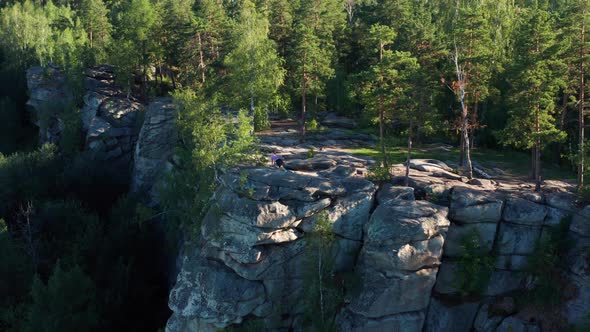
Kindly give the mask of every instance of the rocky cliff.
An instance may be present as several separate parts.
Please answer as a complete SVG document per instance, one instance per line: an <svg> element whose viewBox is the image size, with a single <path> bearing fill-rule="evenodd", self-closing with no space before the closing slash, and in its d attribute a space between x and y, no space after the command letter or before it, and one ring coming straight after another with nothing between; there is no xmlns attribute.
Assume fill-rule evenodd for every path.
<svg viewBox="0 0 590 332"><path fill-rule="evenodd" d="M336 319L339 330L347 331L552 331L551 325L536 313L515 304L514 296L535 286L535 279L526 273L527 261L536 254L536 243L547 235L550 228L569 216L574 216L568 233L577 244L568 253L568 271L563 271L564 282L571 284L572 293L561 301L557 315L571 324L580 322L590 310L588 262L589 208L580 211L573 205L574 196L549 185L550 192L539 194L530 192L525 185L503 185L494 181L469 181L454 174L440 161L416 160L412 162L413 187L401 187L389 182L379 188L353 171L355 167L363 167L366 161L332 155L328 158L317 156L304 162L294 157L293 172L267 168L241 168L228 173L216 194L216 202L203 221L200 238L187 247L177 282L170 296L170 308L175 312L168 322L167 331L213 331L257 318L269 330L302 330L305 301L306 248L317 215L326 214L336 239L333 254L335 261L334 273L353 271L360 281L342 286L344 296ZM476 236L479 250L493 258L489 277L481 294L474 296L464 294L458 284L461 260L466 249L463 243L468 236Z"/></svg>

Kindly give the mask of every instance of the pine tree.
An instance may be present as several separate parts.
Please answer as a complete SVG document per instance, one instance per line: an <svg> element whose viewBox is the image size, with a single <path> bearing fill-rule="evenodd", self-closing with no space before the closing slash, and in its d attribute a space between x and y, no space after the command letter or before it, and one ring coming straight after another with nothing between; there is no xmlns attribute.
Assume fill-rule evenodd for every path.
<svg viewBox="0 0 590 332"><path fill-rule="evenodd" d="M64 272L59 262L55 267L46 286L38 277L34 280L31 292L33 302L29 308L27 320L24 327L24 331L90 331L98 325L98 315L95 300L96 285L78 266Z"/></svg>
<svg viewBox="0 0 590 332"><path fill-rule="evenodd" d="M83 25L88 35L89 44L92 54L92 63L98 63L105 59L103 54L110 40L110 35L112 28L108 18L109 12L106 6L102 0L83 0L80 5L80 10L79 14Z"/></svg>
<svg viewBox="0 0 590 332"><path fill-rule="evenodd" d="M572 94L577 91L577 95L571 97L571 101L576 106L578 115L578 131L577 172L578 188L584 187L585 155L588 149L585 146L585 114L588 104L586 91L587 89L587 69L590 65L590 0L577 0L568 4L564 11L565 21L565 39L569 41L568 52L566 59L571 65L571 80L569 80Z"/></svg>
<svg viewBox="0 0 590 332"><path fill-rule="evenodd" d="M474 141L470 137L478 126L477 121L478 104L489 96L489 82L493 68L492 47L489 25L483 12L483 6L477 2L460 5L457 1L451 32L449 33L450 41L451 56L455 78L449 87L457 97L461 107L459 123L455 126L461 131L461 149L460 164L467 167L468 177L473 178L473 170L471 158L471 148Z"/></svg>
<svg viewBox="0 0 590 332"><path fill-rule="evenodd" d="M245 106L244 101L249 100L249 111L248 115L254 125L254 119L255 107L259 107L262 112L276 93L279 86L283 83L284 73L282 62L277 53L275 43L268 38L269 30L269 24L268 19L257 11L254 4L250 0L245 0L242 5L238 24L236 26L236 46L226 57L224 63L230 72L229 76L231 95L239 107Z"/></svg>
<svg viewBox="0 0 590 332"><path fill-rule="evenodd" d="M316 107L318 98L323 96L326 81L334 76L333 59L335 53L334 33L346 24L343 11L338 6L338 2L331 0L302 0L299 4L294 20L293 44L290 56L292 79L299 92L298 94L301 99L301 135L303 140L306 133L306 124L308 96L314 96Z"/></svg>
<svg viewBox="0 0 590 332"><path fill-rule="evenodd" d="M554 117L556 94L564 84L560 73L565 69L559 57L561 50L556 48L555 33L552 25L554 21L549 12L537 7L524 9L517 31L515 46L514 64L510 69L511 74L515 76L511 78L512 91L511 95L512 107L509 112L509 120L501 136L505 144L509 144L522 148L532 148L532 172L536 185L536 190L540 190L541 182L541 150L543 146L550 142L560 141L566 135L556 127L556 121Z"/></svg>
<svg viewBox="0 0 590 332"><path fill-rule="evenodd" d="M387 114L396 111L401 105L403 100L408 94L411 88L412 79L419 67L418 61L408 52L392 51L387 47L393 43L396 35L395 31L390 27L378 24L371 26L369 40L373 46L373 50L376 58L373 65L365 72L361 73L363 83L360 88L359 94L364 102L367 110L378 114L379 128L380 146L382 161L382 166L387 168L389 165L387 157L385 138L385 126ZM401 111L397 110L398 116L402 116Z"/></svg>
<svg viewBox="0 0 590 332"><path fill-rule="evenodd" d="M153 4L148 0L133 0L127 3L118 17L117 28L117 32L118 38L116 43L119 47L113 50L114 61L118 67L119 74L125 79L123 82L127 87L129 95L131 91L131 81L133 73L136 68L140 68L142 73L142 98L147 99L147 69L153 56L153 52L155 47L154 38L152 38L152 29L156 21L156 13Z"/></svg>
<svg viewBox="0 0 590 332"><path fill-rule="evenodd" d="M195 17L193 10L195 0L164 0L161 4L161 16L159 21L161 30L159 35L160 39L159 43L163 52L164 69L160 61L158 68L161 82L163 82L165 72L173 82L173 88L176 88L176 75L180 72L186 72L183 68L189 64L184 63L185 53L185 47L190 39L195 33L193 24Z"/></svg>

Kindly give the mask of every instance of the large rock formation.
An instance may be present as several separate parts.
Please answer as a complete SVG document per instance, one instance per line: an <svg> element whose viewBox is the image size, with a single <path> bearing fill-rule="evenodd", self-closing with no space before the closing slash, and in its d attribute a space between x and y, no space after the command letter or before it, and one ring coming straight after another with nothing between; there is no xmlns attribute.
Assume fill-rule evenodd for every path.
<svg viewBox="0 0 590 332"><path fill-rule="evenodd" d="M335 237L334 248L335 271L352 268L361 243L363 228L368 221L375 188L370 182L361 178L323 177L266 168L242 168L230 172L224 176L223 184L215 194L216 202L204 218L196 250L185 255L182 271L170 296L170 307L175 311L168 324L168 331L194 331L194 326L200 326L199 331L213 331L241 321L248 317L261 317L269 329L287 329L296 325L303 312L304 273L307 269L305 255L309 242L307 238L313 231L319 215L323 215L330 222ZM188 274L184 272L193 269L207 270L210 275L207 280L232 280L232 288L227 290L217 289L227 287L223 283L202 281L203 276L197 273ZM186 287L198 283L200 287ZM192 297L199 300L185 300Z"/></svg>
<svg viewBox="0 0 590 332"><path fill-rule="evenodd" d="M128 97L122 90L115 85L112 66L103 65L84 70L84 89L83 104L79 110L80 122L85 139L85 148L95 153L96 157L105 160L110 160L117 168L132 161L132 153L141 125L143 105L132 97ZM39 128L40 144L49 142L59 144L65 126L63 110L77 108L72 93L64 74L61 70L50 66L46 68L40 67L32 67L27 72L27 82L31 98L27 103L33 113L33 121Z"/></svg>
<svg viewBox="0 0 590 332"><path fill-rule="evenodd" d="M168 331L211 331L258 317L268 330L302 330L306 281L304 274L313 226L318 216L325 215L331 223L331 230L337 240L333 250L335 273L352 270L361 282L348 286L336 322L341 331L551 331L555 324L516 305L512 294L535 288L535 280L528 275L527 267L539 241L548 237L549 231L569 215L574 215L569 234L576 243L568 255L566 282L575 289L561 308L562 319L574 324L581 322L590 309L590 290L587 255L590 244L590 208L578 212L573 203L574 197L564 192L532 193L524 186L517 190L502 190L493 182L466 181L447 174L448 168L437 160L412 161L412 187L398 187L399 178L382 185L378 190L354 171L366 167L362 160L329 151L307 159L303 156L305 150L287 148L287 165L293 172L264 168L240 168L227 174L220 189L215 194L217 204L209 211L201 227L201 236L184 258L183 271L199 271L204 274L181 273L169 299L174 313L168 324ZM458 283L462 257L474 253L465 251L464 240L473 237L477 240L479 253L493 258L488 282L479 296L465 296ZM449 208L424 200L415 200L419 195L447 204ZM225 283L217 280L231 280L232 287L221 289ZM434 186L442 187L435 196Z"/></svg>
<svg viewBox="0 0 590 332"><path fill-rule="evenodd" d="M426 320L425 331L551 331L555 329L555 321L566 321L571 324L581 323L590 311L590 280L586 271L588 264L586 255L588 246L585 230L590 224L588 209L577 212L573 205L574 197L567 193L533 193L525 191L504 191L476 190L456 186L451 192L450 213L451 224L445 245L443 262L433 292L433 296ZM562 306L562 317L528 316L519 312L511 296L534 288L537 282L527 273L531 257L544 253L536 253L538 241L547 240L550 230L573 214L570 232L566 235L575 246L569 252L569 271L563 271L564 282L576 290ZM495 259L485 288L474 303L474 296L465 298L458 284L460 269L460 258L474 253L466 253L463 240L469 236L477 236L480 254L487 254ZM507 308L506 301L512 304ZM531 311L525 307L523 312Z"/></svg>
<svg viewBox="0 0 590 332"><path fill-rule="evenodd" d="M214 195L214 202L198 229L199 237L186 244L181 258L182 268L170 295L169 306L174 312L167 325L167 331L214 331L255 318L262 320L266 329L279 331L302 330L309 284L308 271L318 222L327 221L330 227L330 247L331 275L345 295L335 322L342 331L487 331L551 331L584 321L590 311L590 207L578 210L564 183L547 183L545 193L534 193L528 183L488 179L489 169L477 168L486 179L467 180L440 161L424 159L410 161L410 187L400 187L405 181L405 165L393 165L393 181L376 186L363 177L373 160L352 156L338 148L371 144L373 138L340 129L320 132L303 144L298 144L296 131L288 130L261 137L263 151L277 151L285 158L287 171L263 167L243 167L227 171ZM131 191L146 196L148 204L158 207L158 183L174 164L173 152L177 139L174 108L171 99L158 99L145 106L123 94L115 84L111 66L99 66L85 71L85 92L79 115L87 150L116 167L130 170L130 162L134 163L131 179ZM563 303L547 316L516 304L515 297L538 286L528 269L531 258L539 255L537 243L550 238L551 230L571 215L571 225L566 235L571 248L562 262ZM42 143L59 143L65 126L61 111L73 103L64 74L57 68L35 68L26 71L31 97L28 103ZM475 239L478 254L492 258L487 282L479 294L466 296L457 281L465 279L464 257L474 254L465 246L465 239ZM334 126L352 127L352 121L331 116L324 123ZM352 284L342 278L347 273L356 275L359 281Z"/></svg>
<svg viewBox="0 0 590 332"><path fill-rule="evenodd" d="M177 140L175 109L171 98L157 98L145 106L133 97L126 94L115 83L113 67L105 65L85 69L83 78L85 90L78 114L86 151L120 171L129 173L133 162L131 178L131 191L145 196L148 204L154 206L158 204L158 197L157 183L165 172L172 167L172 157ZM67 107L74 109L80 105L74 105L74 99L64 74L58 67L34 67L27 70L27 81L30 97L27 103L31 112L34 124L39 127L39 142L59 144L65 127L63 110Z"/></svg>

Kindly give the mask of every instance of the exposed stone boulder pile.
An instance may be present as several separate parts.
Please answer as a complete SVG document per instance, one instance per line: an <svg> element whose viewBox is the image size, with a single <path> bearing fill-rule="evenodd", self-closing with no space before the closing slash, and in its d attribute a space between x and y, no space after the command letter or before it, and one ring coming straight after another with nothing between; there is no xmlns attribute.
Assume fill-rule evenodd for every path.
<svg viewBox="0 0 590 332"><path fill-rule="evenodd" d="M86 133L86 148L94 152L102 159L118 159L127 163L132 160L132 151L136 142L143 115L143 105L132 98L128 98L120 89L115 86L113 70L110 66L101 66L86 70L86 84L87 92L84 96L84 104L81 110L82 124L83 129Z"/></svg>

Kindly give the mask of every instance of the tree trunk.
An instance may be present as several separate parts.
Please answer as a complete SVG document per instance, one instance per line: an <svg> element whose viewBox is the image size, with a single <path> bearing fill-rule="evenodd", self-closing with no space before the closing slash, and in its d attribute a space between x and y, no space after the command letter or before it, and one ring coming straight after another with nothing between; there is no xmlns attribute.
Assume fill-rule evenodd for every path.
<svg viewBox="0 0 590 332"><path fill-rule="evenodd" d="M466 94L465 89L466 79L464 71L460 68L459 63L458 56L459 58L457 45L455 43L455 51L454 60L457 78L457 82L459 85L459 98L461 105L461 125L462 137L465 155L465 160L467 168L468 178L471 179L473 178L473 171L470 153L470 149L468 133L468 109L466 103Z"/></svg>
<svg viewBox="0 0 590 332"><path fill-rule="evenodd" d="M460 140L460 148L459 165L460 167L464 167L465 165L465 157L464 159L465 153L465 148L464 137L461 131Z"/></svg>
<svg viewBox="0 0 590 332"><path fill-rule="evenodd" d="M472 151L475 145L475 137L474 139L476 124L479 122L477 121L478 115L478 107L479 101L476 93L475 101L473 107L473 111L471 115L471 121L472 127L470 131L469 129L470 148Z"/></svg>
<svg viewBox="0 0 590 332"><path fill-rule="evenodd" d="M541 187L541 171L540 164L541 146L541 142L539 136L540 131L539 118L539 111L537 107L537 111L535 117L535 133L538 135L535 139L535 162L534 167L535 187L535 191L540 191Z"/></svg>
<svg viewBox="0 0 590 332"><path fill-rule="evenodd" d="M535 180L535 172L537 168L537 153L535 148L533 145L533 148L531 150L531 180Z"/></svg>
<svg viewBox="0 0 590 332"><path fill-rule="evenodd" d="M254 90L253 85L251 85L250 90L251 95L250 98L250 108L248 116L250 122L251 128L250 134L253 135L254 135L254 129L255 131L254 124L255 126L254 116L255 112L254 103Z"/></svg>
<svg viewBox="0 0 590 332"><path fill-rule="evenodd" d="M388 167L387 157L386 153L386 149L384 139L384 109L383 104L382 97L380 97L379 106L379 123L380 139L382 158L383 158L382 165L384 167Z"/></svg>
<svg viewBox="0 0 590 332"><path fill-rule="evenodd" d="M585 135L584 130L584 102L585 94L584 96L585 84L584 80L585 72L584 62L585 50L585 25L582 19L581 28L581 36L580 59L580 71L579 94L579 108L578 112L579 136L579 144L578 151L579 155L578 172L578 189L582 188L584 184L585 153L584 142Z"/></svg>
<svg viewBox="0 0 590 332"><path fill-rule="evenodd" d="M89 36L90 48L93 49L93 33L92 29L90 29L89 34Z"/></svg>
<svg viewBox="0 0 590 332"><path fill-rule="evenodd" d="M388 167L388 163L387 159L386 150L384 139L384 104L382 95L380 95L379 100L379 127L380 133L381 151L383 160L381 165L384 167ZM383 51L385 44L381 43L380 45L379 62L381 65L383 58ZM380 88L381 91L381 85Z"/></svg>
<svg viewBox="0 0 590 332"><path fill-rule="evenodd" d="M306 93L307 91L305 74L303 75L302 84L302 100L301 121L301 140L303 141L305 140L306 130Z"/></svg>
<svg viewBox="0 0 590 332"><path fill-rule="evenodd" d="M147 50L146 41L143 41L143 63L142 84L142 97L144 102L147 101Z"/></svg>
<svg viewBox="0 0 590 332"><path fill-rule="evenodd" d="M200 32L198 33L197 34L198 45L199 53L199 67L201 71L201 83L205 84L205 68L203 52L202 41Z"/></svg>
<svg viewBox="0 0 590 332"><path fill-rule="evenodd" d="M409 129L407 144L407 161L406 165L405 182L405 186L408 187L409 185L410 162L411 158L412 144L412 128L413 124L411 119Z"/></svg>

